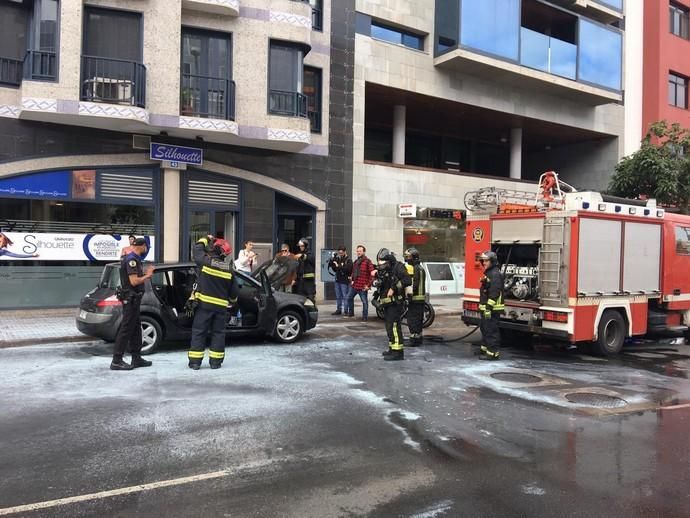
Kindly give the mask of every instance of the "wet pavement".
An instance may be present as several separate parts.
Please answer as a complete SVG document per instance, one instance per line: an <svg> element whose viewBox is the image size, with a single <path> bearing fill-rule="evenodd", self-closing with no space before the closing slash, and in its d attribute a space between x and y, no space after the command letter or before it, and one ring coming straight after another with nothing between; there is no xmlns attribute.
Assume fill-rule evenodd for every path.
<svg viewBox="0 0 690 518"><path fill-rule="evenodd" d="M381 322L328 321L290 347L250 340L229 348L225 366L219 371L186 369L185 350L173 346L153 356L154 367L125 373L107 371L109 347L99 342L0 349L4 373L0 386L5 396L0 402L0 513L33 516L453 516L690 516L690 346L650 341L627 347L622 357L607 359L545 347L505 350L500 362L480 362L474 356L476 333L464 341L427 343L421 348L407 348L405 362L383 362L380 353L386 342ZM427 331L449 339L469 331L453 317L442 317ZM42 502L43 508L19 507Z"/></svg>

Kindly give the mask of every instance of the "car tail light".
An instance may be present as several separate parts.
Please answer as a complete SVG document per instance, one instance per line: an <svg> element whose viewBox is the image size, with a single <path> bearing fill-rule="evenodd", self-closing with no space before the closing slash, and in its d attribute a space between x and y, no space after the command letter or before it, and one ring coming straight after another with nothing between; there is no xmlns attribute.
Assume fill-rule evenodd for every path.
<svg viewBox="0 0 690 518"><path fill-rule="evenodd" d="M101 307L118 306L122 305L121 301L117 299L118 298L114 295L111 296L105 299L98 301L96 304L97 307Z"/></svg>
<svg viewBox="0 0 690 518"><path fill-rule="evenodd" d="M467 301L463 301L463 308L464 310L473 311L479 311L479 303L477 302Z"/></svg>
<svg viewBox="0 0 690 518"><path fill-rule="evenodd" d="M543 311L542 318L546 321L564 323L568 323L568 313L559 312L553 311Z"/></svg>

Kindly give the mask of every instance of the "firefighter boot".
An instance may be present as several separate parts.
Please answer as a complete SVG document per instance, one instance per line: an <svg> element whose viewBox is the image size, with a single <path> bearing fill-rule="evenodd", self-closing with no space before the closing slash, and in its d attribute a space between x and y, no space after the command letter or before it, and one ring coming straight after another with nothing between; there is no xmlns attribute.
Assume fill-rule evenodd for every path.
<svg viewBox="0 0 690 518"><path fill-rule="evenodd" d="M390 344L387 350L382 352L382 356L387 356L393 353L393 350Z"/></svg>
<svg viewBox="0 0 690 518"><path fill-rule="evenodd" d="M401 348L397 350L391 350L390 354L385 355L384 357L384 361L397 361L404 360L404 352Z"/></svg>
<svg viewBox="0 0 690 518"><path fill-rule="evenodd" d="M210 361L209 364L211 369L220 369L221 367L221 363L223 362L215 361Z"/></svg>
<svg viewBox="0 0 690 518"><path fill-rule="evenodd" d="M410 339L408 345L412 347L418 347L422 345L422 339L421 335L415 334L414 334L410 336Z"/></svg>
<svg viewBox="0 0 690 518"><path fill-rule="evenodd" d="M482 345L480 349L481 352L479 356L479 360L495 361L500 359L500 354L498 350L492 350L487 347Z"/></svg>
<svg viewBox="0 0 690 518"><path fill-rule="evenodd" d="M195 370L199 370L201 366L201 363L199 362L195 362L189 361L188 366L190 369Z"/></svg>

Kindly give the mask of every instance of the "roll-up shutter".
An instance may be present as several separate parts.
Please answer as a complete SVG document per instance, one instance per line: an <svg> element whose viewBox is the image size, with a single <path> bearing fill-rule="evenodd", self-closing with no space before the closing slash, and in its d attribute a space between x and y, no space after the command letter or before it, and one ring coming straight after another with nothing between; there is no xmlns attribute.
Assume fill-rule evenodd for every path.
<svg viewBox="0 0 690 518"><path fill-rule="evenodd" d="M230 182L221 182L197 179L189 179L187 187L187 197L188 203L196 205L221 205L225 207L229 207L238 208L240 197L239 184Z"/></svg>
<svg viewBox="0 0 690 518"><path fill-rule="evenodd" d="M153 181L151 173L140 174L125 172L101 172L100 177L99 194L101 198L138 200L141 201L153 201Z"/></svg>

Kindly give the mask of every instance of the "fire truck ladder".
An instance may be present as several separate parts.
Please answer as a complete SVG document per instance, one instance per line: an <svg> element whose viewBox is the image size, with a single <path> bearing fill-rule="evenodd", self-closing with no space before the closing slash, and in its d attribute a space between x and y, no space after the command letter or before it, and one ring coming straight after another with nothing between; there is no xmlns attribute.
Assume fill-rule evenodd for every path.
<svg viewBox="0 0 690 518"><path fill-rule="evenodd" d="M550 302L557 303L561 302L560 290L562 265L562 257L565 245L565 218L561 216L551 218L547 217L544 223L544 239L541 246L539 262L539 274L541 289L541 298L544 303Z"/></svg>

